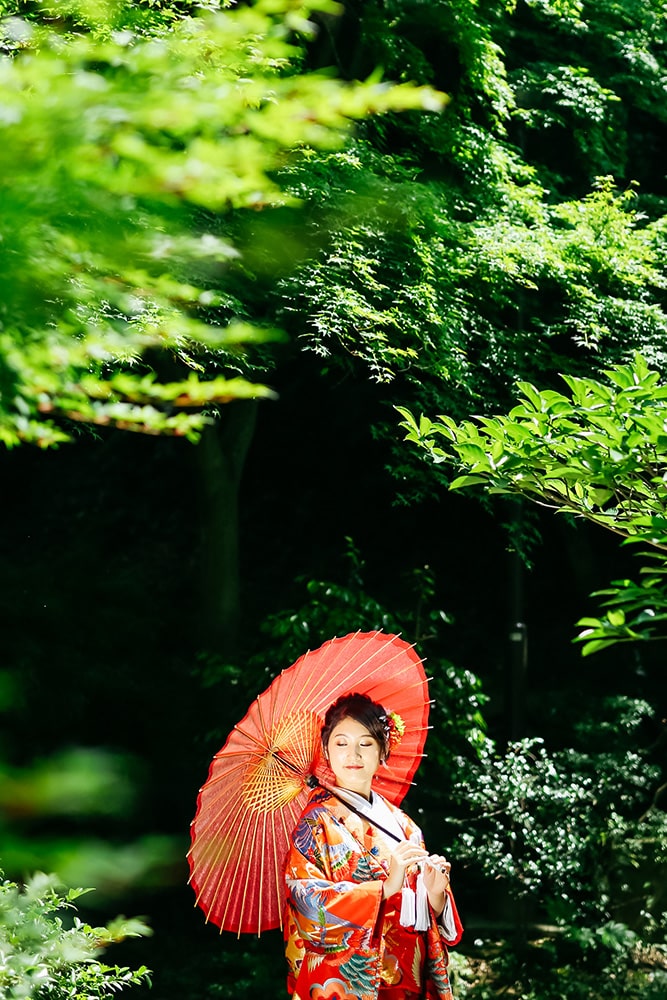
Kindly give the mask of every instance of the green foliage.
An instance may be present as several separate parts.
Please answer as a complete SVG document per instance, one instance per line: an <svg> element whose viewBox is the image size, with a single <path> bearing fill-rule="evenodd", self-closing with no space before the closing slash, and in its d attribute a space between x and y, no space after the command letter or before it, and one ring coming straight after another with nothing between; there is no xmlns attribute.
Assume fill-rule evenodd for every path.
<svg viewBox="0 0 667 1000"><path fill-rule="evenodd" d="M664 471L667 456L667 387L639 354L631 363L606 370L605 381L563 375L570 395L550 390L539 391L531 383L519 383L520 400L507 416L485 417L459 423L444 415L433 421L423 415L419 421L406 409L400 408L407 439L425 448L434 462L444 462L462 472L451 484L452 490L483 484L491 493L516 494L559 511L587 519L635 543L641 543L663 551L667 549L666 489ZM667 615L664 556L660 556L642 570L643 582L617 581L612 588L601 592L608 610L604 619L585 618L579 623L587 627L579 638L585 641L584 653L594 652L616 642L652 637Z"/></svg>
<svg viewBox="0 0 667 1000"><path fill-rule="evenodd" d="M551 386L555 370L580 375L619 361L636 349L658 366L665 365L664 187L647 152L662 132L665 23L649 0L629 4L538 1L503 5L396 1L349 6L343 25L359 34L348 54L334 32L332 45L343 70L352 73L378 52L389 73L438 85L452 97L442 116L389 116L367 123L353 148L290 165L289 190L313 192L323 212L310 218L314 235L321 230L322 215L342 203L346 208L320 251L279 283L278 316L322 369L367 374L379 384L378 395L403 404L460 417L508 406L513 381L531 379ZM435 490L444 470L425 469L397 445L392 464L405 502ZM361 221L349 211L351 191L369 208ZM629 170L641 161L640 185ZM384 421L374 433L391 437Z"/></svg>
<svg viewBox="0 0 667 1000"><path fill-rule="evenodd" d="M625 150L621 147L619 157L618 134L618 123L615 119L616 104L621 100L615 93L599 83L586 68L578 66L557 66L534 63L531 67L517 72L514 82L523 99L531 102L529 107L515 111L516 118L528 129L540 130L555 129L562 131L570 130L582 165L591 170L591 163L595 164L598 173L623 174L625 166Z"/></svg>
<svg viewBox="0 0 667 1000"><path fill-rule="evenodd" d="M367 208L361 221L345 215L328 241L326 249L280 283L281 318L301 336L302 347L327 363L332 359L349 370L362 362L373 379L387 384L402 376L417 383L426 376L439 380L466 379L468 366L458 343L459 317L444 315L456 274L448 273L451 248L457 240L458 225L442 215L436 224L437 193L415 183L414 172L398 158L380 157L366 144L357 143L349 151L322 159L290 180L297 191L316 182L325 201L334 201L352 188Z"/></svg>
<svg viewBox="0 0 667 1000"><path fill-rule="evenodd" d="M306 5L290 0L277 0L225 11L210 3L196 16L175 16L176 6L164 5L165 17L145 31L133 3L71 4L72 24L49 18L50 4L34 6L40 16L30 21L20 18L21 5L5 4L1 34L11 55L0 60L3 109L0 121L0 196L3 206L3 237L0 247L2 294L0 353L0 439L10 446L25 440L47 446L72 437L72 420L145 432L196 435L205 420L204 408L239 397L269 395L269 389L215 371L214 358L227 358L229 370L241 345L273 336L266 324L248 324L237 302L223 291L226 275L242 249L229 242L220 215L293 205L272 176L294 148L340 146L353 120L392 109L441 106L432 89L386 85L376 78L349 85L324 74L299 73L299 39L312 30L309 11L331 12L328 0Z"/></svg>
<svg viewBox="0 0 667 1000"><path fill-rule="evenodd" d="M462 0L436 0L426 6L417 0L391 0L383 3L369 3L363 12L361 19L362 38L370 49L376 51L391 75L401 79L434 81L443 67L431 57L430 44L435 36L448 55L455 53L458 72L448 83L448 93L451 85L458 105L465 114L483 115L486 120L495 125L502 123L513 104L513 96L506 80L503 54L493 35L497 20L506 10L481 9Z"/></svg>
<svg viewBox="0 0 667 1000"><path fill-rule="evenodd" d="M76 889L64 890L55 877L37 873L23 886L7 881L0 883L0 993L9 1000L89 1000L114 994L128 986L140 984L148 980L149 971L143 966L136 970L103 964L98 957L109 945L128 939L147 935L151 932L141 920L120 918L100 927L94 927L82 921L74 914L67 923L61 913L76 911L74 901L88 890Z"/></svg>
<svg viewBox="0 0 667 1000"><path fill-rule="evenodd" d="M550 390L541 392L529 383L519 383L520 400L508 416L486 417L458 425L445 415L434 422L424 417L419 423L406 411L402 411L409 439L427 446L435 460L450 460L468 472L452 483L453 490L477 482L487 482L491 491L517 493L558 509L583 516L615 532L658 547L667 547L667 523L663 514L667 499L662 474L667 446L664 424L667 407L667 385L662 384L658 373L650 370L642 356L636 356L632 363L607 370L605 381L564 376L570 396ZM433 444L444 439L444 447Z"/></svg>
<svg viewBox="0 0 667 1000"><path fill-rule="evenodd" d="M18 767L4 761L0 778L0 832L4 871L13 878L42 866L56 872L68 884L95 884L98 890L92 905L99 899L118 897L132 888L163 883L182 854L179 838L167 834L149 833L132 840L120 834L124 819L137 811L140 768L137 759L98 748L71 747L44 758L32 759L29 765ZM105 838L100 833L99 822L103 823Z"/></svg>
<svg viewBox="0 0 667 1000"><path fill-rule="evenodd" d="M110 816L131 806L132 792L127 780L129 762L101 750L77 748L68 748L50 759L37 761L29 768L18 768L5 765L0 776L0 804L4 813L28 814L71 815L81 814Z"/></svg>
<svg viewBox="0 0 667 1000"><path fill-rule="evenodd" d="M452 822L461 826L451 853L469 870L480 870L487 885L495 883L505 892L523 901L524 919L536 925L522 948L508 949L492 960L488 984L463 995L478 998L496 995L509 982L523 998L603 998L659 996L667 981L667 950L664 946L667 917L660 889L667 863L667 814L655 805L660 793L661 770L652 762L652 747L635 748L646 741L641 731L654 714L648 704L625 699L609 700L600 705L594 716L577 721L579 747L549 752L540 739L514 743L502 754L488 740L477 760L460 759L451 794L464 814Z"/></svg>
<svg viewBox="0 0 667 1000"><path fill-rule="evenodd" d="M652 363L664 365L667 322L662 296L666 284L663 224L645 222L633 190L618 192L609 178L602 178L586 198L549 205L534 175L523 176L515 158L497 156L498 178L487 184L485 198L464 212L460 193L438 182L421 180L406 156L377 155L367 143L358 142L349 150L298 165L287 180L299 195L309 186L329 211L352 190L368 208L361 222L343 212L325 247L279 283L278 318L326 370L333 366L349 375L365 370L378 384L383 398L461 417L472 412L487 414L510 403L512 382L530 377L550 385L556 370L580 374L641 349ZM394 458L396 478L431 490L444 471L431 467L429 477L397 446ZM488 163L492 152L470 147L471 161ZM384 421L375 431L391 440L394 432Z"/></svg>
<svg viewBox="0 0 667 1000"><path fill-rule="evenodd" d="M353 539L347 538L344 556L347 570L344 582L312 580L303 577L297 581L304 590L305 603L295 609L283 609L269 616L262 625L262 631L271 641L271 647L274 651L278 642L284 663L289 663L308 648L315 648L331 636L342 635L358 630L365 631L381 630L404 635L410 642L421 643L434 639L441 627L449 621L446 612L433 606L436 591L433 573L428 567L418 567L408 574L405 583L407 594L404 606L391 611L367 592L364 576L365 562Z"/></svg>
<svg viewBox="0 0 667 1000"><path fill-rule="evenodd" d="M566 750L549 754L540 740L532 739L513 744L506 754L498 754L488 740L472 776L454 791L454 799L474 811L473 828L457 837L457 848L464 860L473 858L488 878L502 878L507 891L516 896L534 898L571 916L578 910L582 918L604 918L615 867L639 862L631 853L639 838L628 838L628 832L635 829L636 814L658 783L659 770L647 764L646 756L629 749L620 752L612 748L587 754ZM645 850L658 861L657 845L652 838ZM623 900L615 893L614 906L618 908ZM564 815L572 819L563 823Z"/></svg>
<svg viewBox="0 0 667 1000"><path fill-rule="evenodd" d="M620 5L612 0L597 2L551 2L547 0L526 0L501 27L501 44L508 47L508 80L516 97L512 133L529 156L543 163L558 186L588 185L596 175L610 173L618 179L640 179L643 183L653 172L654 131L664 125L664 53L667 34L664 3L651 0L631 0Z"/></svg>
<svg viewBox="0 0 667 1000"><path fill-rule="evenodd" d="M628 578L612 581L610 587L594 592L593 596L605 598L601 602L602 607L608 609L602 618L582 617L576 624L585 628L577 638L582 642L584 655L603 649L615 643L642 640L661 639L667 617L667 605L665 601L667 568L663 553L642 552L640 558L647 560L647 564L639 568L640 577L638 582Z"/></svg>

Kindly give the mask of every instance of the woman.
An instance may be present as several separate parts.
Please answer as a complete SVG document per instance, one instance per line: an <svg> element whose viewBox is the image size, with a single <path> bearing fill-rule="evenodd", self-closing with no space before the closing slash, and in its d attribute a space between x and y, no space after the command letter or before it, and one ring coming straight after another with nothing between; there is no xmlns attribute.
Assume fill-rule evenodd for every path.
<svg viewBox="0 0 667 1000"><path fill-rule="evenodd" d="M396 719L365 695L351 694L339 699L328 709L322 731L323 752L336 779L336 790L317 788L312 794L293 833L286 865L287 908L285 930L289 994L296 1000L452 1000L447 970L447 945L458 943L462 930L449 885L449 865L443 857L427 854L419 829L408 816L372 790L372 780L400 736Z"/></svg>

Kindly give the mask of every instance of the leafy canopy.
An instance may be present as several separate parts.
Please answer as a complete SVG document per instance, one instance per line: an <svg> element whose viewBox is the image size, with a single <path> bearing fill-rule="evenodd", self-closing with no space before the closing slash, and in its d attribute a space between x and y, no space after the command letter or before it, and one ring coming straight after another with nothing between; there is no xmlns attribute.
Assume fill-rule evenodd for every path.
<svg viewBox="0 0 667 1000"><path fill-rule="evenodd" d="M232 356L246 343L271 335L260 325L243 323L222 288L227 267L242 252L225 235L223 220L232 213L266 211L295 201L278 187L273 173L295 149L340 146L355 119L392 109L441 107L441 98L430 88L385 84L376 77L349 85L327 74L301 72L299 39L314 29L308 15L337 9L328 1L265 0L226 11L209 2L194 15L176 16L177 6L165 6L159 18L153 5L101 2L58 4L33 4L31 20L20 17L22 5L2 3L0 77L3 105L0 117L0 198L3 210L0 268L0 440L9 446L27 441L46 446L72 438L72 420L155 433L195 435L205 420L204 407L239 397L269 395L269 390L239 378L207 377L207 362L222 351Z"/></svg>
<svg viewBox="0 0 667 1000"><path fill-rule="evenodd" d="M667 619L667 567L663 553L667 550L667 385L638 353L632 362L605 370L603 380L562 375L570 394L549 390L541 391L528 382L519 382L520 399L507 416L480 417L459 423L447 416L415 418L406 408L400 408L407 439L424 448L435 463L446 463L462 473L451 482L451 490L482 485L491 493L519 495L537 503L596 523L632 542L650 546L658 554L642 572L643 582L618 581L605 594L609 610L603 619L582 619L584 652L592 652L616 641L651 637Z"/></svg>

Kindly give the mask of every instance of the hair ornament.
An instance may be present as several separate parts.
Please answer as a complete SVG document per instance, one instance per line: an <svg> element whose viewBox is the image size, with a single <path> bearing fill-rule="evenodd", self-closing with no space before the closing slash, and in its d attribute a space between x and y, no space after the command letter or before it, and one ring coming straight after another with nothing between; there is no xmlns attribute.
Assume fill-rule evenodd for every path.
<svg viewBox="0 0 667 1000"><path fill-rule="evenodd" d="M390 752L398 746L405 732L405 722L399 714L393 711L386 712L386 724L388 731L389 752Z"/></svg>

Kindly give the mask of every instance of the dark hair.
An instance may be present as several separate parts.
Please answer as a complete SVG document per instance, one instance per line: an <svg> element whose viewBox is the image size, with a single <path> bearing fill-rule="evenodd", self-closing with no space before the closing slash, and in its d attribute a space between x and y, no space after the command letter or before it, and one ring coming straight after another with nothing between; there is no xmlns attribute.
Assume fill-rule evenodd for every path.
<svg viewBox="0 0 667 1000"><path fill-rule="evenodd" d="M365 726L370 734L379 743L381 760L386 760L389 755L389 727L387 715L383 706L376 702L366 695L358 693L352 693L340 697L329 708L326 713L321 733L322 743L325 753L332 730L345 718L351 718Z"/></svg>

